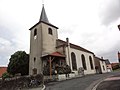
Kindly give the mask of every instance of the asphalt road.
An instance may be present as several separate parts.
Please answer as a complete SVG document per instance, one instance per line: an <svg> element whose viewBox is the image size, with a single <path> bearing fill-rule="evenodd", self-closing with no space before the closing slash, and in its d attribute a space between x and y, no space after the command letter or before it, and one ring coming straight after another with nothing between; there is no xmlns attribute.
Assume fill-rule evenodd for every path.
<svg viewBox="0 0 120 90"><path fill-rule="evenodd" d="M97 86L96 90L120 90L120 73L117 75L113 76L106 79Z"/></svg>
<svg viewBox="0 0 120 90"><path fill-rule="evenodd" d="M108 76L115 75L116 75L120 72L113 72L111 73L101 74L89 75L82 77L69 80L62 81L56 82L51 82L47 84L46 85L46 89L44 90L91 90L95 84L99 82L99 81L108 77Z"/></svg>

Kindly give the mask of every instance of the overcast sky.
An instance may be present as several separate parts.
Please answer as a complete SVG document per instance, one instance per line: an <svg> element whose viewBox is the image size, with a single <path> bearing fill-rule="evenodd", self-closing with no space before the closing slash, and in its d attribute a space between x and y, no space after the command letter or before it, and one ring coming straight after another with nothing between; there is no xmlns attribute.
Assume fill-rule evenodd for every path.
<svg viewBox="0 0 120 90"><path fill-rule="evenodd" d="M85 48L95 53L96 56L103 57L106 59L108 59L112 62L117 62L117 52L120 51L120 32L117 27L118 24L120 24L120 0L44 0L45 8L49 21L49 22L58 27L59 27L58 31L59 35L59 39L65 40L67 36L68 38L69 36L70 42ZM42 0L0 0L0 66L7 66L10 56L15 52L19 50L23 50L29 53L30 39L30 33L29 28L31 27L38 22L40 17L42 6Z"/></svg>

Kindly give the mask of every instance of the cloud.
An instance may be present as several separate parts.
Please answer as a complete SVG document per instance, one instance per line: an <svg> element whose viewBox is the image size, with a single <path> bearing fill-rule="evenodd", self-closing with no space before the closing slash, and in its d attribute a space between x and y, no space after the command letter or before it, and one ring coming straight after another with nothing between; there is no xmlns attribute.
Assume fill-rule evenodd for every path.
<svg viewBox="0 0 120 90"><path fill-rule="evenodd" d="M22 28L24 27L21 28L20 26L22 25L16 24L16 23L11 21L11 25L8 25L6 21L5 19L5 21L1 21L0 26L0 66L6 66L8 64L10 56L17 51L20 50L26 51L28 54L29 48L29 31L26 27Z"/></svg>
<svg viewBox="0 0 120 90"><path fill-rule="evenodd" d="M7 62L8 64L8 59L9 53L10 55L13 51L13 47L11 42L10 41L0 37L0 62L1 60L0 65L6 65Z"/></svg>
<svg viewBox="0 0 120 90"><path fill-rule="evenodd" d="M28 54L29 50L29 44L28 46L29 42L28 40L26 41L27 40L23 38L21 39L15 37L8 39L0 37L0 66L6 66L9 62L10 56L17 51L26 51ZM25 43L26 42L28 43Z"/></svg>
<svg viewBox="0 0 120 90"><path fill-rule="evenodd" d="M101 19L102 23L102 24L107 25L108 25L116 20L120 17L120 0L103 0L100 5L99 7L100 11L100 14L99 15Z"/></svg>
<svg viewBox="0 0 120 90"><path fill-rule="evenodd" d="M79 1L70 0L68 4L68 0L65 1L61 0L57 1L55 0L49 1L49 0L45 2L45 7L48 18L53 25L57 25L59 27L58 31L58 35L60 39L65 40L66 37L69 37L71 43L79 45L93 52L98 55L115 60L116 56L115 57L115 52L117 52L119 48L120 50L118 43L120 39L119 31L117 29L117 24L118 24L120 20L120 18L116 24L116 21L120 15L119 10L120 12L120 1L118 0L92 0L94 1L86 0L77 0ZM14 0L1 0L0 3L0 55L0 65L7 65L4 63L8 63L9 58L11 54L18 50L24 50L28 52L29 52L30 39L29 32L31 31L27 30L36 23L39 19L42 5L39 3L42 1L38 0L34 1L35 0L18 0L20 1ZM97 8L99 5L99 10ZM98 17L98 13L99 11L99 16Z"/></svg>
<svg viewBox="0 0 120 90"><path fill-rule="evenodd" d="M120 49L118 50L119 46L120 39L118 43L115 44L117 45L114 45L114 47L108 51L106 52L101 52L100 54L100 52L96 55L104 57L106 59L108 59L112 62L118 62L118 54L117 56L118 52Z"/></svg>

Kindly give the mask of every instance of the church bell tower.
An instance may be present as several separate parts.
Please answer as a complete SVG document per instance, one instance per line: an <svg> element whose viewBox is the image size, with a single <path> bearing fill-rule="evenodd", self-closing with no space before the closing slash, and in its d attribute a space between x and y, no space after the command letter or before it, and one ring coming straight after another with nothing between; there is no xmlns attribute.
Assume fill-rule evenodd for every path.
<svg viewBox="0 0 120 90"><path fill-rule="evenodd" d="M58 27L55 26L50 23L47 17L47 15L45 11L44 5L43 4L41 13L40 18L38 23L37 23L29 29L30 31L30 54L29 69L29 75L37 74L42 73L43 64L42 63L42 56L52 53L56 51L56 40L58 39L58 35L57 31Z"/></svg>

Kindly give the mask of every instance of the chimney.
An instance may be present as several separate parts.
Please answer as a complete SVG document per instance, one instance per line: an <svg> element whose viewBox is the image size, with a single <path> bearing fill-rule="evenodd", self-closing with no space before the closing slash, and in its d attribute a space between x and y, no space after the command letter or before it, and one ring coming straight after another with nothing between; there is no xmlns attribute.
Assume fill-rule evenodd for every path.
<svg viewBox="0 0 120 90"><path fill-rule="evenodd" d="M66 45L69 46L69 38L66 38Z"/></svg>
<svg viewBox="0 0 120 90"><path fill-rule="evenodd" d="M100 58L103 59L103 57Z"/></svg>

